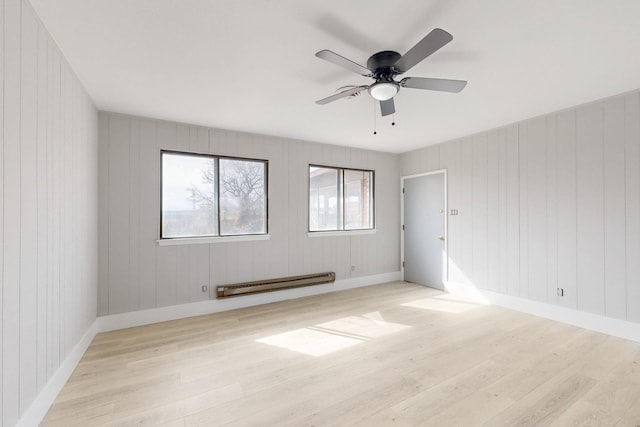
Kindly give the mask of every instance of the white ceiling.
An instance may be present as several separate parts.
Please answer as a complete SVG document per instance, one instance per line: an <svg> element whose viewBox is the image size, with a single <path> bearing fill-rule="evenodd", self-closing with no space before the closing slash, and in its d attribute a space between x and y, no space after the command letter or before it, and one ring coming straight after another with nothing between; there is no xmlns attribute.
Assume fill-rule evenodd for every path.
<svg viewBox="0 0 640 427"><path fill-rule="evenodd" d="M311 0L30 0L99 109L214 127L400 153L634 89L640 88L640 0L483 0ZM322 106L313 103L343 86L369 84L370 80L314 57L314 53L327 48L363 65L371 54L381 50L395 50L403 54L436 26L453 34L453 41L402 76L468 79L468 85L460 94L404 89L396 96L396 126L391 126L392 117L381 118L376 109L378 135L373 135L375 105L367 93Z"/></svg>

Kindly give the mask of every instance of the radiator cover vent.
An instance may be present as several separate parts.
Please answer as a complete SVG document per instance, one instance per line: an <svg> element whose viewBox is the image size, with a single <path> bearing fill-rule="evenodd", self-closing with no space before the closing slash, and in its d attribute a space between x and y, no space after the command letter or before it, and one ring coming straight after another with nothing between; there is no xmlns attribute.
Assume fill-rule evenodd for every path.
<svg viewBox="0 0 640 427"><path fill-rule="evenodd" d="M283 278L271 279L234 284L217 286L217 290L216 294L218 299L236 296L247 295L274 291L334 282L335 280L335 272L321 273L287 277Z"/></svg>

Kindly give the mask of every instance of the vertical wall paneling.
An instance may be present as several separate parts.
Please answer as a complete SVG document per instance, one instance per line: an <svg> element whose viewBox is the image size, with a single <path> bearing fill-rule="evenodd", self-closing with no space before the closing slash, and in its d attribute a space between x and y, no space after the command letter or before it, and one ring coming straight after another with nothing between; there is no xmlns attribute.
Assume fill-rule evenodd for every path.
<svg viewBox="0 0 640 427"><path fill-rule="evenodd" d="M547 177L546 158L547 132L545 117L532 120L527 122L526 165L524 173L527 177L526 182L527 187L526 192L527 204L526 202L527 252L526 264L528 271L528 294L530 298L543 302L547 301L547 221Z"/></svg>
<svg viewBox="0 0 640 427"><path fill-rule="evenodd" d="M506 153L507 166L506 167L506 179L507 183L506 188L507 205L506 209L507 239L507 255L506 262L508 266L507 271L507 293L514 295L520 295L520 197L520 178L518 165L520 161L519 148L519 130L517 125L512 125L507 128Z"/></svg>
<svg viewBox="0 0 640 427"><path fill-rule="evenodd" d="M626 238L625 209L625 102L624 97L617 97L604 102L604 121L603 125L604 137L604 159L604 276L605 298L605 315L626 320L626 273L625 242Z"/></svg>
<svg viewBox="0 0 640 427"><path fill-rule="evenodd" d="M140 309L149 309L157 306L157 289L156 284L157 260L156 253L158 249L156 241L159 237L160 229L159 220L160 198L160 155L158 147L156 122L152 120L142 119L138 121L139 129L139 145L140 153L139 162L138 183L141 190L138 190L139 198L139 217L131 219L138 222L139 230L139 277ZM108 145L109 140L101 140L100 147ZM107 114L101 113L100 118L108 118ZM100 193L104 193L104 187L102 187ZM103 315L109 314L106 311Z"/></svg>
<svg viewBox="0 0 640 427"><path fill-rule="evenodd" d="M24 9L21 14L20 58L21 62L20 101L19 123L20 127L20 188L20 266L19 279L20 287L19 308L20 366L19 370L20 386L20 412L25 410L25 402L29 403L35 398L37 386L36 370L37 334L37 271L34 267L37 262L37 164L37 64L38 28L34 17Z"/></svg>
<svg viewBox="0 0 640 427"><path fill-rule="evenodd" d="M128 167L129 173L128 177L130 182L128 194L129 198L128 205L129 209L128 211L129 241L128 254L129 258L128 271L129 297L128 306L130 310L136 310L140 308L140 253L139 249L140 241L140 221L138 220L140 216L140 193L139 189L140 171L140 120L131 120L129 124L129 154L128 158L129 162Z"/></svg>
<svg viewBox="0 0 640 427"><path fill-rule="evenodd" d="M636 91L625 96L625 127L624 131L625 147L625 195L626 229L625 247L626 263L626 304L627 320L640 322L640 271L640 264L638 260L640 256L640 93Z"/></svg>
<svg viewBox="0 0 640 427"><path fill-rule="evenodd" d="M130 193L129 178L130 174L129 163L130 120L123 116L115 115L109 118L108 127L108 133L110 137L109 150L109 175L108 233L109 251L108 257L109 275L109 312L124 312L129 311L130 294L131 290L129 283L129 228L130 218L129 213Z"/></svg>
<svg viewBox="0 0 640 427"><path fill-rule="evenodd" d="M473 137L460 140L460 177L458 189L459 195L459 215L458 219L459 227L460 246L455 260L463 276L462 281L466 283L472 283L473 267L473 242L474 238L473 231L474 216L473 201L473 195L472 191L463 191L463 189L473 189Z"/></svg>
<svg viewBox="0 0 640 427"><path fill-rule="evenodd" d="M424 166L428 171L439 170L439 152L440 146L436 145L434 146L430 146L424 149L425 157L424 162Z"/></svg>
<svg viewBox="0 0 640 427"><path fill-rule="evenodd" d="M37 326L38 360L37 385L39 390L43 387L49 377L50 367L48 362L50 351L50 336L47 332L47 325L49 325L49 300L51 267L50 262L50 244L49 221L50 206L49 201L49 164L48 159L51 154L49 149L50 131L49 125L51 117L50 111L49 78L50 74L49 59L49 41L47 33L42 30L38 30L38 85L37 92L38 100L37 155L37 175L38 239L38 292L38 306L37 310L38 316Z"/></svg>
<svg viewBox="0 0 640 427"><path fill-rule="evenodd" d="M109 311L109 191L98 191L98 233L100 237L98 241L98 315L106 315ZM109 188L109 116L100 113L99 120L99 139L104 142L99 144L98 159L98 182L100 188Z"/></svg>
<svg viewBox="0 0 640 427"><path fill-rule="evenodd" d="M186 282L187 286L186 290L188 293L186 302L193 302L208 299L208 292L202 292L202 286L209 286L209 245L194 245L192 246L185 246L187 253L186 265L182 271L186 271L188 275Z"/></svg>
<svg viewBox="0 0 640 427"><path fill-rule="evenodd" d="M604 223L603 128L603 108L602 103L596 103L578 108L576 112L577 194L577 278L580 288L577 298L578 309L597 314L604 314L605 310L604 267Z"/></svg>
<svg viewBox="0 0 640 427"><path fill-rule="evenodd" d="M487 252L487 279L485 288L494 291L500 291L501 252L501 219L500 168L500 150L499 135L497 130L488 133L487 138Z"/></svg>
<svg viewBox="0 0 640 427"><path fill-rule="evenodd" d="M529 205L528 194L529 187L528 185L529 175L528 164L529 132L530 122L524 122L519 124L518 128L519 136L519 145L518 149L519 157L518 163L519 189L519 288L519 296L527 298L529 295L529 240L528 203Z"/></svg>
<svg viewBox="0 0 640 427"><path fill-rule="evenodd" d="M507 206L507 147L507 130L504 128L497 130L498 146L498 169L499 188L498 192L499 202L499 212L498 216L499 222L499 280L498 291L502 293L508 293L508 264L507 260L508 250L508 236L507 231L508 227Z"/></svg>
<svg viewBox="0 0 640 427"><path fill-rule="evenodd" d="M288 199L290 183L288 177L289 155L288 144L276 138L264 138L262 143L267 151L265 157L269 159L269 211L273 212L275 201ZM278 215L269 214L269 232L271 236L271 248L266 248L267 258L267 268L269 272L268 277L282 277L288 274L289 268L289 242L288 231L291 209L281 210ZM307 199L296 205L295 209L306 212Z"/></svg>
<svg viewBox="0 0 640 427"><path fill-rule="evenodd" d="M72 259L71 248L69 244L72 221L70 217L70 206L65 202L71 199L73 190L70 186L70 167L60 168L59 176L61 204L60 231L60 285L59 289L60 299L60 332L61 336L60 347L60 360L64 361L64 355L68 352L71 339L71 325L72 321L70 310L73 286L67 286L72 280L71 274L70 261ZM72 118L71 103L72 81L67 64L61 60L61 92L66 95L61 96L61 110L62 114L61 123L62 127L61 132L62 137L60 151L62 163L71 165L71 126Z"/></svg>
<svg viewBox="0 0 640 427"><path fill-rule="evenodd" d="M426 149L421 149L416 152L411 152L412 155L402 155L401 160L403 173L406 175L410 175L418 173L422 170L423 165L421 163L421 156L415 154L421 153Z"/></svg>
<svg viewBox="0 0 640 427"><path fill-rule="evenodd" d="M46 192L46 203L47 209L46 214L47 220L46 224L47 246L47 259L46 322L49 326L46 341L46 352L47 356L46 365L46 379L51 376L55 368L53 362L53 353L54 339L52 331L54 308L53 293L55 277L53 273L54 269L54 239L53 214L54 210L53 197L53 156L54 124L55 120L54 107L54 61L54 50L53 43L43 31L42 34L47 38L46 47L46 51L47 65L45 70L47 90L46 95L46 139L45 143L46 149L46 185L43 187Z"/></svg>
<svg viewBox="0 0 640 427"><path fill-rule="evenodd" d="M575 111L571 110L557 114L557 178L558 182L557 193L557 225L558 275L558 287L564 290L564 295L557 300L559 305L571 308L577 308L577 198L576 133L576 118Z"/></svg>
<svg viewBox="0 0 640 427"><path fill-rule="evenodd" d="M253 277L271 277L266 275L265 254L267 247L267 242L263 241L257 241L252 243L250 248L248 248L251 252L251 264L247 266ZM248 260L243 261L248 264Z"/></svg>
<svg viewBox="0 0 640 427"><path fill-rule="evenodd" d="M417 159L417 169L423 169L430 170L429 147L425 147L416 151L415 156Z"/></svg>
<svg viewBox="0 0 640 427"><path fill-rule="evenodd" d="M557 189L558 185L557 176L557 117L555 114L547 116L546 121L546 160L546 177L546 204L547 208L546 212L547 216L546 220L547 228L545 253L546 252L547 273L546 278L546 288L547 302L557 304L557 273L559 260L557 250ZM540 286L544 286L545 278L543 278Z"/></svg>
<svg viewBox="0 0 640 427"><path fill-rule="evenodd" d="M0 314L2 318L0 332L0 364L2 368L0 394L0 425L15 425L42 390L96 318L97 282L97 128L95 108L28 2L24 0L1 0L0 6Z"/></svg>
<svg viewBox="0 0 640 427"><path fill-rule="evenodd" d="M4 352L3 348L4 342L4 269L4 178L4 87L5 80L4 75L4 31L5 27L4 22L4 0L0 0L0 383L4 385L4 379L3 358ZM0 425L2 424L4 418L3 413L3 398L4 386L0 385Z"/></svg>
<svg viewBox="0 0 640 427"><path fill-rule="evenodd" d="M354 237L349 237L350 243L349 247L350 251L349 255L350 263L354 268L354 272L349 271L346 275L356 275L355 269L361 269L363 265L364 260L363 251L364 245L361 236L352 236Z"/></svg>
<svg viewBox="0 0 640 427"><path fill-rule="evenodd" d="M41 389L47 381L47 324L48 256L47 225L48 220L47 187L47 76L48 67L47 62L48 43L47 34L43 31L37 31L38 35L37 58L37 142L36 167L37 181L36 185L37 227L37 302L37 336L36 340L37 346L37 367L36 371L37 383L37 389Z"/></svg>
<svg viewBox="0 0 640 427"><path fill-rule="evenodd" d="M226 262L223 269L223 284L243 282L242 278L247 270L245 268L243 272L239 272L239 250L238 248L239 244L244 242L232 243L228 243L224 245Z"/></svg>
<svg viewBox="0 0 640 427"><path fill-rule="evenodd" d="M309 203L308 194L302 200L305 205L295 204L288 209L288 216L291 232L287 234L289 252L288 257L289 272L293 275L299 275L304 271L303 264L303 250L304 234L308 228L308 220L305 213L309 210L307 204ZM303 156L305 146L294 141L287 143L288 158L286 167L288 187L287 198L290 199L296 195L299 197L304 186L308 185L308 178L302 180L293 178L307 171L308 165ZM275 198L269 201L273 206ZM270 218L275 215L271 212Z"/></svg>
<svg viewBox="0 0 640 427"><path fill-rule="evenodd" d="M488 268L488 246L489 242L488 227L488 145L486 134L480 134L473 138L471 147L472 155L472 234L472 275L473 283L479 287L485 289L487 288Z"/></svg>
<svg viewBox="0 0 640 427"><path fill-rule="evenodd" d="M3 333L3 376L2 380L3 394L3 425L14 425L19 418L20 374L20 274L21 217L20 213L21 199L20 186L21 172L20 145L14 142L20 140L20 79L21 70L20 47L21 1L6 0L4 10L4 174L4 220L3 317L2 321Z"/></svg>
<svg viewBox="0 0 640 427"><path fill-rule="evenodd" d="M63 164L62 155L63 127L61 65L61 55L51 41L53 53L53 66L52 73L53 95L52 106L53 112L51 162L51 184L52 211L51 215L52 221L51 225L52 231L52 274L53 282L51 295L52 305L52 333L53 337L52 344L52 363L55 368L61 361L61 316L60 295L62 263L61 250L61 231L62 203L61 192L62 182L60 178L60 173Z"/></svg>

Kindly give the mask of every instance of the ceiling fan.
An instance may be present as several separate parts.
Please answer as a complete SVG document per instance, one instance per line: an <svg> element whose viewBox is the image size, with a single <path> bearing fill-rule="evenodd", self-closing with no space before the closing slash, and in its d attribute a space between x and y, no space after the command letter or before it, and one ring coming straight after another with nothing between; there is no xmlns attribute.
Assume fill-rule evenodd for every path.
<svg viewBox="0 0 640 427"><path fill-rule="evenodd" d="M351 96L355 96L366 89L375 100L380 102L381 115L386 116L395 113L394 97L401 88L422 89L458 93L466 86L467 82L462 80L456 80L429 78L406 77L398 81L394 77L404 73L451 41L454 37L443 29L435 28L406 53L402 55L394 51L381 51L370 56L365 67L329 50L322 50L316 53L317 57L325 60L366 77L370 77L375 80L374 84L357 86L316 101L316 103L322 105Z"/></svg>

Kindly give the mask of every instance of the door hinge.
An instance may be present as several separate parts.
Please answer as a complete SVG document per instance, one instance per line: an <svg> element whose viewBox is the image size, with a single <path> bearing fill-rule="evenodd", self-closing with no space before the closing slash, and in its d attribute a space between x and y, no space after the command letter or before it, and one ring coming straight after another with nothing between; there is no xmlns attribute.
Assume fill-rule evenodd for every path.
<svg viewBox="0 0 640 427"><path fill-rule="evenodd" d="M402 191L403 195L405 193L405 189L403 186Z"/></svg>
<svg viewBox="0 0 640 427"><path fill-rule="evenodd" d="M405 226L403 223L402 228L403 232L405 230Z"/></svg>
<svg viewBox="0 0 640 427"><path fill-rule="evenodd" d="M402 262L402 266L404 269L405 265L405 261Z"/></svg>

